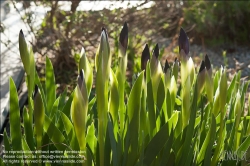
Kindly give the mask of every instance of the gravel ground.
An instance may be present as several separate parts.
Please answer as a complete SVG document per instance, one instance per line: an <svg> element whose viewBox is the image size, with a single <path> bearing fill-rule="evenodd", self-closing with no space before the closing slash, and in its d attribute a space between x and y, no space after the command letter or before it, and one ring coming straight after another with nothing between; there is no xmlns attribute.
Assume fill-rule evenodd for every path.
<svg viewBox="0 0 250 166"><path fill-rule="evenodd" d="M250 74L250 48L244 47L238 47L228 54L226 50L226 56L223 57L223 50L215 50L203 49L202 47L197 45L192 45L194 46L190 46L190 55L194 57L194 59L198 58L202 59L205 54L205 53L209 56L211 63L212 64L214 68L218 68L221 66L226 66L228 70L227 70L229 74L229 78L233 78L232 77L235 73L237 71L241 70L242 74L242 78L245 78L249 76Z"/></svg>
<svg viewBox="0 0 250 166"><path fill-rule="evenodd" d="M218 69L222 66L226 66L229 78L230 79L232 79L234 75L237 71L241 70L242 74L241 75L242 78L247 79L250 75L250 47L244 47L240 46L236 47L233 50L230 46L231 49L221 49L216 48L212 49L208 48L204 48L203 46L194 44L190 44L190 56L192 57L196 67L199 67L201 60L203 60L206 54L207 54L210 60L213 67L213 69ZM177 43L173 42L169 39L165 39L158 38L157 40L153 40L154 43L158 42L160 47L162 48L166 48L165 50L166 54L164 54L165 59L164 57L162 60L162 64L166 63L165 62L166 57L167 58L169 62L173 62L176 56L177 58L178 54L179 53L174 53L173 50L177 47ZM223 51L225 55L224 57L223 55Z"/></svg>
<svg viewBox="0 0 250 166"><path fill-rule="evenodd" d="M225 58L224 56L223 58L223 50L213 49L215 50L204 49L200 46L196 45L192 45L191 47L190 45L190 54L193 58L194 62L198 65L199 65L201 60L205 58L202 57L206 54L209 56L213 69L218 69L222 66L226 66L227 67L228 77L228 81L232 80L237 71L241 71L241 80L243 81L247 81L249 80L250 72L250 46L249 48L245 47L238 47L231 52L226 54ZM248 98L250 91L250 87L249 85L245 98L245 109L244 111L246 115L248 111Z"/></svg>

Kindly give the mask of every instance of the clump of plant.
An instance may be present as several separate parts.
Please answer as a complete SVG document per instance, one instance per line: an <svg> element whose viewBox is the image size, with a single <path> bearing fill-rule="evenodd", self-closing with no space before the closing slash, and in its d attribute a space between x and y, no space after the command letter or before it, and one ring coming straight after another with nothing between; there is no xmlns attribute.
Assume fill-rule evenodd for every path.
<svg viewBox="0 0 250 166"><path fill-rule="evenodd" d="M193 61L189 54L189 40L184 30L180 28L179 45L180 62L176 59L173 64L169 64L167 59L163 68L159 60L159 48L157 43L151 54L147 43L141 55L141 71L135 75L130 90L125 90L126 77L128 37L128 28L126 22L121 31L119 40L118 63L115 67L111 69L111 53L106 29L102 27L100 44L95 57L95 69L91 66L86 56L84 49L82 49L79 64L79 75L76 80L77 84L74 90L70 96L66 96L66 91L56 98L56 88L53 67L50 60L46 57L46 78L44 87L41 83L35 68L35 63L32 49L27 46L22 31L20 31L19 40L20 53L26 74L26 81L28 88L29 105L23 109L23 120L21 124L17 92L12 78L10 78L10 138L4 131L4 145L6 151L15 150L24 150L36 152L40 150L49 151L58 150L62 151L65 157L60 160L72 160L68 155L71 151L78 151L84 165L125 165L129 166L135 165L229 165L242 164L250 144L250 126L249 121L250 117L249 100L246 113L244 110L246 93L249 82L240 83L240 72L234 76L233 80L228 84L226 72L224 67L213 73L208 55L201 63L199 69L195 68ZM231 152L236 155L238 160L228 158L225 152ZM41 153L32 153L35 159L42 160ZM95 89L91 88L95 81ZM176 81L180 78L180 84Z"/></svg>

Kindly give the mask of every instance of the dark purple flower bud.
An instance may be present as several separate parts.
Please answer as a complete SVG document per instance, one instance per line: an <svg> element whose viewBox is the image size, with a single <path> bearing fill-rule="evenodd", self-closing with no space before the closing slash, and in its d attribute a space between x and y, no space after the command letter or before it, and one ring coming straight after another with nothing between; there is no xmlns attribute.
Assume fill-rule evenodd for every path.
<svg viewBox="0 0 250 166"><path fill-rule="evenodd" d="M206 53L205 58L205 66L210 77L212 77L212 69L210 61Z"/></svg>
<svg viewBox="0 0 250 166"><path fill-rule="evenodd" d="M158 69L158 65L159 61L158 62L159 52L159 48L157 43L153 51L151 60L150 65L151 70L151 74L155 73Z"/></svg>
<svg viewBox="0 0 250 166"><path fill-rule="evenodd" d="M85 81L85 76L84 71L85 70L81 69L79 75L77 79L79 88L83 96L83 99L86 100L87 100L88 96L87 89Z"/></svg>
<svg viewBox="0 0 250 166"><path fill-rule="evenodd" d="M142 71L146 69L147 62L150 58L150 53L149 49L148 44L146 44L144 49L142 53L141 60L141 69Z"/></svg>
<svg viewBox="0 0 250 166"><path fill-rule="evenodd" d="M83 82L84 77L83 72L83 70L84 69L80 70L80 77Z"/></svg>
<svg viewBox="0 0 250 166"><path fill-rule="evenodd" d="M24 38L24 35L22 29L21 28L20 33Z"/></svg>
<svg viewBox="0 0 250 166"><path fill-rule="evenodd" d="M211 68L211 64L209 59L206 53L205 58L205 65L207 70L209 70Z"/></svg>
<svg viewBox="0 0 250 166"><path fill-rule="evenodd" d="M200 66L199 72L200 74L203 70L204 72L205 67L205 63L202 59L202 62Z"/></svg>
<svg viewBox="0 0 250 166"><path fill-rule="evenodd" d="M35 89L32 96L33 98L34 100L35 98L35 97L38 91L38 87L39 86L35 85Z"/></svg>
<svg viewBox="0 0 250 166"><path fill-rule="evenodd" d="M187 56L189 52L189 42L188 37L186 33L183 29L182 27L180 30L179 40L178 38L179 48L179 52L181 52L182 48Z"/></svg>
<svg viewBox="0 0 250 166"><path fill-rule="evenodd" d="M157 43L153 51L153 55L157 60L159 56L159 47Z"/></svg>
<svg viewBox="0 0 250 166"><path fill-rule="evenodd" d="M175 78L176 82L178 78L179 64L178 59L176 57L173 65L173 74Z"/></svg>
<svg viewBox="0 0 250 166"><path fill-rule="evenodd" d="M78 77L78 83L80 90L82 87L82 86L84 79L84 73L83 69L81 69Z"/></svg>
<svg viewBox="0 0 250 166"><path fill-rule="evenodd" d="M123 47L125 53L127 48L128 42L128 30L127 23L125 22L123 27L121 31L119 41L121 46Z"/></svg>
<svg viewBox="0 0 250 166"><path fill-rule="evenodd" d="M206 70L205 66L205 62L202 60L199 71L197 78L197 84L198 88L197 86L198 92L199 97L202 92L204 88L205 84L205 78L206 74L205 70Z"/></svg>
<svg viewBox="0 0 250 166"><path fill-rule="evenodd" d="M170 67L168 62L166 58L164 69L164 73L168 72L167 71Z"/></svg>

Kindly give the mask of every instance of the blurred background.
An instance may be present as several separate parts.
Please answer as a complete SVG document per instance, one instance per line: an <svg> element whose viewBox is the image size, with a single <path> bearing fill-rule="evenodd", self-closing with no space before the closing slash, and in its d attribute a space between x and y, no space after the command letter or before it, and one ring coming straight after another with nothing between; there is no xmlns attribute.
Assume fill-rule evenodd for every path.
<svg viewBox="0 0 250 166"><path fill-rule="evenodd" d="M21 20L24 24L24 36L31 35L27 39L32 46L36 59L36 67L41 77L44 77L45 59L47 55L53 62L54 69L59 92L67 87L71 92L77 75L77 68L76 61L83 46L88 56L94 67L94 57L99 43L102 26L107 28L113 59L113 63L117 62L118 43L120 31L125 21L128 23L129 30L128 63L128 78L140 71L140 59L142 51L146 43L148 43L151 51L157 42L160 45L162 65L166 58L171 64L178 55L178 38L180 27L183 27L189 37L190 43L190 53L197 67L200 63L206 53L210 58L214 67L227 66L229 77L233 75L237 70L242 70L242 77L248 77L250 73L250 23L249 19L250 13L250 1L226 1L220 2L216 1L212 2L203 0L197 1L123 1L119 2L115 1L80 1L76 0L68 1L50 1L46 0L40 1L1 1L1 56L4 56L4 50L10 50L17 45L18 33L22 27L17 20Z"/></svg>

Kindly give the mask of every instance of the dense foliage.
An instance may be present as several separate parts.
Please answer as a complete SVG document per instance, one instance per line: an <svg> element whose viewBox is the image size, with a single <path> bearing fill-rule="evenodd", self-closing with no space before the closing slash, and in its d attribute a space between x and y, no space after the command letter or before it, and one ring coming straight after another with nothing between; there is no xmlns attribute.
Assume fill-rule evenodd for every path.
<svg viewBox="0 0 250 166"><path fill-rule="evenodd" d="M35 63L32 48L28 47L21 30L19 37L19 45L20 53L26 74L26 81L28 88L28 95L29 101L28 106L23 109L23 121L20 120L20 111L16 87L11 77L10 80L10 138L4 131L4 143L6 151L17 150L33 151L33 157L38 160L42 159L41 154L35 152L40 150L49 151L57 150L64 151L65 160L72 160L68 155L71 151L78 151L84 165L129 165L214 165L218 164L227 165L243 164L246 159L246 153L250 144L250 110L248 105L245 113L245 96L249 82L240 83L240 73L236 74L233 80L228 85L226 71L223 67L214 74L208 55L202 62L199 69L195 69L193 61L189 54L189 40L185 31L181 28L178 40L180 63L177 58L174 63L170 65L167 60L163 68L159 60L159 48L157 43L151 55L148 45L146 44L142 53L141 64L141 71L134 75L131 87L127 84L126 76L127 62L128 32L127 22L125 23L119 36L119 50L113 54L118 54L118 63L112 64L111 50L108 39L108 31L102 27L100 42L95 58L95 69L91 66L84 50L82 49L78 66L79 75L76 81L77 85L71 95L67 97L66 90L56 98L56 87L53 66L50 60L46 57L45 78L45 85L42 84L35 69ZM234 154L236 158L229 157L227 152Z"/></svg>

